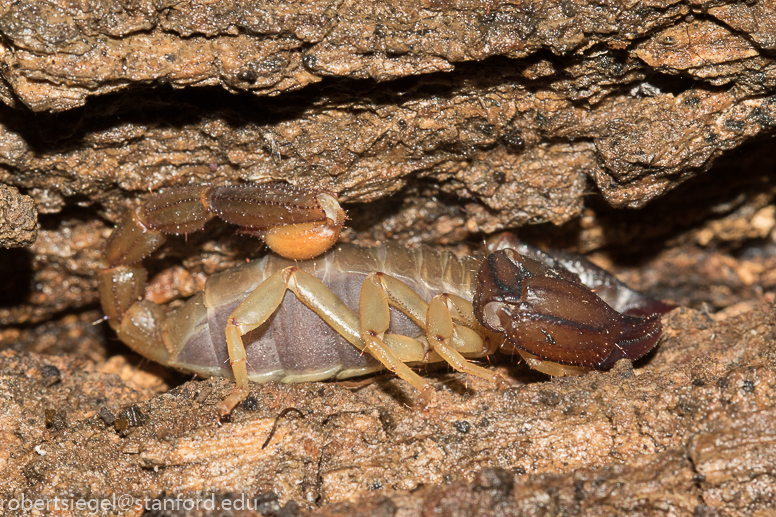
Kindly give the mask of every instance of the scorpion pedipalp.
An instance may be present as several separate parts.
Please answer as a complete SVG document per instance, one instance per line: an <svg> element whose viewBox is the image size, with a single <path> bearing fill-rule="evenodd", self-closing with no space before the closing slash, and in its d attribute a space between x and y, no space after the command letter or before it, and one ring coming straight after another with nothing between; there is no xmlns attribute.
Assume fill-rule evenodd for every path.
<svg viewBox="0 0 776 517"><path fill-rule="evenodd" d="M621 358L639 359L656 345L661 332L660 313L656 312L645 317L622 314L610 306L588 287L577 281L566 271L562 273L512 249L503 249L490 254L479 271L474 305L477 316L484 326L495 332L504 332L509 343L519 351L527 352L529 363L539 370L537 360L570 365L574 371L564 373L577 373L576 368L608 369ZM560 371L555 365L551 365L553 375Z"/></svg>

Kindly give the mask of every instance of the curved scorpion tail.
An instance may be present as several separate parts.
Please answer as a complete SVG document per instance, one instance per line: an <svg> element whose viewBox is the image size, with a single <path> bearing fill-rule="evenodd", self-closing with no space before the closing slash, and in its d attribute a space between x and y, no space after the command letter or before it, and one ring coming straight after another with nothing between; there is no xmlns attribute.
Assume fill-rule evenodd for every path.
<svg viewBox="0 0 776 517"><path fill-rule="evenodd" d="M151 302L142 300L146 279L146 271L140 266L121 266L114 268L102 270L98 276L100 296L103 310L111 327L116 331L119 338L136 352L156 362L166 365L170 356L163 338L165 314L161 307Z"/></svg>

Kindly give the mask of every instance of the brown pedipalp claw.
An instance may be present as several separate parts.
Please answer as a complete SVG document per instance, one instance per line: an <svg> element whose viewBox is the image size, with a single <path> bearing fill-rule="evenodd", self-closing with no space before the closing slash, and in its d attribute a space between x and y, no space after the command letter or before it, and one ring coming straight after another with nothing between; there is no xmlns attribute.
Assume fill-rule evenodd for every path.
<svg viewBox="0 0 776 517"><path fill-rule="evenodd" d="M618 340L614 349L602 362L596 365L596 369L609 369L619 360L625 358L633 360L643 357L656 346L662 332L662 323L659 314L654 314L648 317L642 317L625 315L621 326Z"/></svg>
<svg viewBox="0 0 776 517"><path fill-rule="evenodd" d="M512 345L544 360L596 369L606 369L622 358L636 359L644 355L657 344L662 328L659 316L640 317L622 314L611 307L586 286L537 261L508 249L495 252L488 257L479 270L477 296L474 304L476 317L489 330L505 333Z"/></svg>
<svg viewBox="0 0 776 517"><path fill-rule="evenodd" d="M492 253L486 257L479 270L473 302L476 317L481 324L495 332L504 332L499 323L498 311L504 304L519 305L522 299L524 272L509 258L507 254L499 251Z"/></svg>

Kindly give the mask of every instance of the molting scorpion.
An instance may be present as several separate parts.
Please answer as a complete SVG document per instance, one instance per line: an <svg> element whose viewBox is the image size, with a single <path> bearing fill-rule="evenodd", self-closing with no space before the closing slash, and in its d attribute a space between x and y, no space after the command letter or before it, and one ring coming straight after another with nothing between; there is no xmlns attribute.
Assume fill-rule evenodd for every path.
<svg viewBox="0 0 776 517"><path fill-rule="evenodd" d="M504 385L505 381L495 372L466 361L502 350L519 353L531 367L552 375L578 374L596 368L609 368L620 358L638 359L655 346L661 331L659 315L673 308L635 292L584 259L561 253L547 254L504 235L492 242L486 258L460 257L426 247L412 250L391 243L373 249L335 244L346 217L334 196L326 191L308 191L277 183L173 188L159 194L126 215L109 239L99 277L100 298L110 325L131 349L162 364L208 376L233 376L237 387L216 407L220 417L227 414L248 395L248 381L300 382L352 377L387 368L419 390L418 404L428 404L433 389L409 366L444 361L457 370ZM165 233L180 234L200 230L214 216L242 226L242 232L260 236L275 254L211 276L202 291L171 312L143 298L147 273L139 263L165 242Z"/></svg>

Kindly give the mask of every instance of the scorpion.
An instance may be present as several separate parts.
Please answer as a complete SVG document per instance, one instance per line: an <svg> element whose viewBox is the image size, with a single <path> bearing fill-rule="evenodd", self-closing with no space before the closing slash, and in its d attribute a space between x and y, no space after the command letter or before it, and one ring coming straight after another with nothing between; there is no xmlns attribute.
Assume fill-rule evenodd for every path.
<svg viewBox="0 0 776 517"><path fill-rule="evenodd" d="M509 384L498 373L468 361L502 351L520 354L530 367L553 376L580 374L593 369L608 369L621 358L638 359L655 347L661 332L660 315L674 308L634 291L582 257L560 252L547 253L521 243L508 233L491 240L487 257L462 257L428 247L409 249L390 242L378 247L366 248L336 243L346 217L333 192L303 189L280 183L174 187L153 196L123 217L109 238L98 275L99 293L107 320L120 339L140 355L167 366L209 377L221 376L234 378L235 389L215 407L220 420L249 394L249 382L305 382L361 376L387 367L419 392L416 402L422 408L430 402L434 388L410 367L444 361L460 372L486 379L501 387ZM209 277L203 290L172 311L143 298L147 276L141 261L164 244L167 234L186 234L200 230L214 216L240 226L241 232L260 237L273 253Z"/></svg>

